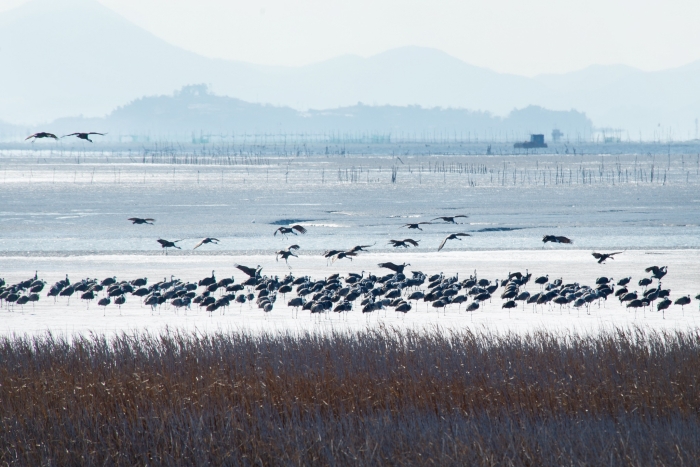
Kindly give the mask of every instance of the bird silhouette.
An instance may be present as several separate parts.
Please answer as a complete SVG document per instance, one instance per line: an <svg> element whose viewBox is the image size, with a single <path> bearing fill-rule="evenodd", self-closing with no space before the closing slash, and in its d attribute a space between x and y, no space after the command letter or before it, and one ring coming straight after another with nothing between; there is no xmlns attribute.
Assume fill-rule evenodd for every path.
<svg viewBox="0 0 700 467"><path fill-rule="evenodd" d="M410 266L410 264L406 264L406 263L399 265L395 264L391 262L387 262L383 263L379 263L378 265L380 268L384 268L392 270L398 274L401 274L406 266Z"/></svg>
<svg viewBox="0 0 700 467"><path fill-rule="evenodd" d="M29 136L24 141L34 138L34 140L38 139L47 138L52 138L56 140L60 139L54 134L46 132L39 132Z"/></svg>
<svg viewBox="0 0 700 467"><path fill-rule="evenodd" d="M205 244L211 243L216 244L218 244L219 240L215 238L212 238L208 237L203 239L196 245L195 245L193 249L195 249Z"/></svg>
<svg viewBox="0 0 700 467"><path fill-rule="evenodd" d="M285 261L285 262L289 267L288 261L289 257L293 256L294 257L298 257L295 253L296 250L300 249L299 245L294 244L288 247L284 250L280 250L276 252L276 260L277 262L281 256Z"/></svg>
<svg viewBox="0 0 700 467"><path fill-rule="evenodd" d="M433 220L442 220L447 223L451 223L454 224L458 223L454 220L457 218L466 218L469 216L465 215L457 215L453 216L443 216L432 219Z"/></svg>
<svg viewBox="0 0 700 467"><path fill-rule="evenodd" d="M88 137L91 135L99 135L103 136L107 134L105 134L96 132L86 132L88 133L76 132L78 133L74 133L62 136L62 138L68 137L71 136L75 136L80 139L82 139L88 141L92 143L93 141Z"/></svg>
<svg viewBox="0 0 700 467"><path fill-rule="evenodd" d="M407 248L412 245L412 246L417 247L419 242L409 238L401 240L389 240L388 244L392 244L392 246L396 248L400 247Z"/></svg>
<svg viewBox="0 0 700 467"><path fill-rule="evenodd" d="M544 235L542 241L544 243L551 242L556 243L560 243L569 244L574 242L570 239L564 236Z"/></svg>
<svg viewBox="0 0 700 467"><path fill-rule="evenodd" d="M600 253L594 252L593 251L592 256L598 260L597 262L600 264L604 263L607 259L614 259L614 256L623 252L604 253Z"/></svg>
<svg viewBox="0 0 700 467"><path fill-rule="evenodd" d="M243 272L250 277L255 278L259 276L262 269L259 265L255 268L253 268L238 264L234 264L234 268L235 267Z"/></svg>
<svg viewBox="0 0 700 467"><path fill-rule="evenodd" d="M452 240L456 239L461 241L461 238L458 237L468 236L472 236L470 234L466 233L455 233L449 235L443 240L438 249L439 252L445 245L448 240Z"/></svg>
<svg viewBox="0 0 700 467"><path fill-rule="evenodd" d="M182 240L180 240L170 241L162 239L158 239L157 242L161 244L162 247L165 251L166 256L167 254L167 248L171 248L182 249L175 244L180 241Z"/></svg>
<svg viewBox="0 0 700 467"><path fill-rule="evenodd" d="M290 227L283 227L285 226L280 227L274 232L273 236L275 236L279 233L286 237L288 234L292 234L297 235L297 231L301 234L307 233L307 229L300 225L293 225Z"/></svg>
<svg viewBox="0 0 700 467"><path fill-rule="evenodd" d="M410 223L400 226L400 228L417 229L422 231L423 229L420 228L420 225L432 225L432 222L420 222L418 223Z"/></svg>
<svg viewBox="0 0 700 467"><path fill-rule="evenodd" d="M132 224L139 224L137 225L146 224L153 225L153 222L156 220L152 218L139 218L133 217L126 220L132 221Z"/></svg>

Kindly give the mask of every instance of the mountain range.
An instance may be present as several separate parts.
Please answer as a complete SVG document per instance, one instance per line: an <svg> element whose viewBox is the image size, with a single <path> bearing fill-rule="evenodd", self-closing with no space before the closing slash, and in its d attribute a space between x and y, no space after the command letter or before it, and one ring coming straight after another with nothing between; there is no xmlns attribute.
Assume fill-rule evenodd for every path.
<svg viewBox="0 0 700 467"><path fill-rule="evenodd" d="M370 106L412 106L470 109L505 117L512 111L533 105L559 111L583 111L597 126L624 128L633 139L642 133L646 138L668 136L678 139L697 137L697 119L700 115L700 61L675 69L647 72L625 66L593 66L577 72L529 77L498 73L468 64L439 50L417 47L403 47L369 57L345 56L302 67L273 67L204 57L172 45L135 25L94 0L33 0L0 15L0 119L10 123L31 125L69 116L100 117L143 96L169 95L187 85L205 83L218 95L232 97L244 101L302 110L352 107L360 102ZM542 51L532 53L535 60L557 60Z"/></svg>

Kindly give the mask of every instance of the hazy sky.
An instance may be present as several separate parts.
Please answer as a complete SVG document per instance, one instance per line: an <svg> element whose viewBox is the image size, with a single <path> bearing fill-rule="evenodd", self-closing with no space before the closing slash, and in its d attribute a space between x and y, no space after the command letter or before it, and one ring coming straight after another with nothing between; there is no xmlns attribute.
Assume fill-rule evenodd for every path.
<svg viewBox="0 0 700 467"><path fill-rule="evenodd" d="M438 48L469 63L503 72L525 75L576 70L592 64L625 64L646 70L655 70L679 66L700 59L700 0L504 0L456 1L422 0L245 0L98 0L104 5L169 42L206 56L277 65L302 65L346 54L367 56L407 44ZM16 6L26 0L0 0L0 11Z"/></svg>

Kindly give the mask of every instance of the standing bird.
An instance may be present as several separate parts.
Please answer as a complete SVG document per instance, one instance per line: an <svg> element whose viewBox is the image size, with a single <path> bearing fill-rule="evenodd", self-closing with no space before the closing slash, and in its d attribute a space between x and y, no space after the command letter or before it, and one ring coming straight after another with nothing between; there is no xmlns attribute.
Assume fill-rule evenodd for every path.
<svg viewBox="0 0 700 467"><path fill-rule="evenodd" d="M662 316L664 320L665 318L665 310L669 308L672 303L671 299L666 298L665 299L658 303L657 306L657 311L661 311L663 312Z"/></svg>
<svg viewBox="0 0 700 467"><path fill-rule="evenodd" d="M443 240L438 249L439 252L445 245L448 240L452 240L456 239L461 241L461 238L458 237L468 236L472 236L470 234L466 233L455 233L449 235Z"/></svg>
<svg viewBox="0 0 700 467"><path fill-rule="evenodd" d="M213 238L207 237L202 240L196 245L195 245L193 249L195 249L205 244L211 243L216 244L218 244L219 240L215 238Z"/></svg>
<svg viewBox="0 0 700 467"><path fill-rule="evenodd" d="M457 215L453 216L443 216L432 219L433 220L442 220L447 223L457 224L458 223L454 220L457 218L466 218L469 216L465 215Z"/></svg>
<svg viewBox="0 0 700 467"><path fill-rule="evenodd" d="M391 262L387 262L385 263L380 263L377 265L381 268L384 268L392 270L398 274L402 274L404 270L405 267L411 265L405 263L401 265L398 265Z"/></svg>
<svg viewBox="0 0 700 467"><path fill-rule="evenodd" d="M623 252L604 253L600 253L594 252L593 251L592 256L598 260L597 262L600 264L604 263L607 259L614 259L613 255L614 256Z"/></svg>
<svg viewBox="0 0 700 467"><path fill-rule="evenodd" d="M542 242L546 244L547 242L560 243L569 244L573 243L573 241L567 237L563 236L546 235L544 236L543 237Z"/></svg>
<svg viewBox="0 0 700 467"><path fill-rule="evenodd" d="M422 231L423 229L420 228L420 225L432 225L432 222L420 222L418 223L410 223L402 225L400 228L417 229Z"/></svg>
<svg viewBox="0 0 700 467"><path fill-rule="evenodd" d="M682 308L686 305L690 304L691 302L691 300L690 295L686 295L688 296L681 297L677 299L674 303L676 305L680 305L683 307Z"/></svg>
<svg viewBox="0 0 700 467"><path fill-rule="evenodd" d="M299 249L300 249L299 245L292 245L287 248L288 249L277 251L276 254L276 261L278 261L281 256L285 261L289 268L288 259L291 256L298 257L294 252Z"/></svg>
<svg viewBox="0 0 700 467"><path fill-rule="evenodd" d="M58 137L54 134L46 132L38 132L26 138L25 141L34 138L34 140L38 139L47 138L52 138L58 141Z"/></svg>
<svg viewBox="0 0 700 467"><path fill-rule="evenodd" d="M166 256L167 254L167 248L171 248L182 249L175 244L180 241L182 240L170 241L162 239L158 239L157 242L161 244L162 247L165 251Z"/></svg>
<svg viewBox="0 0 700 467"><path fill-rule="evenodd" d="M412 245L412 246L417 247L419 242L409 238L402 240L389 240L388 244L392 244L392 246L396 248L400 247L407 248Z"/></svg>
<svg viewBox="0 0 700 467"><path fill-rule="evenodd" d="M292 234L297 235L297 231L301 234L307 233L307 230L303 226L299 225L293 225L290 227L283 227L285 226L280 227L274 232L273 236L275 236L279 233L286 237L288 234Z"/></svg>
<svg viewBox="0 0 700 467"><path fill-rule="evenodd" d="M133 217L135 218L130 218L126 220L132 221L132 224L137 224L139 225L144 224L155 225L152 223L156 220L152 218L139 218Z"/></svg>
<svg viewBox="0 0 700 467"><path fill-rule="evenodd" d="M86 132L88 133L76 132L78 133L67 134L69 135L65 135L61 138L72 136L75 136L80 139L86 140L92 143L93 141L88 137L91 135L99 135L103 136L107 134L92 132Z"/></svg>

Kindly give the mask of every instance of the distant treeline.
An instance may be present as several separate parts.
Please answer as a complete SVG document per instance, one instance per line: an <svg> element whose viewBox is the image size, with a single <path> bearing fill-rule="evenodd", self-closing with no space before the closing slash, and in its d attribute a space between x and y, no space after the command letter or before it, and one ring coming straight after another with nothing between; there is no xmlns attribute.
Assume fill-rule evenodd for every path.
<svg viewBox="0 0 700 467"><path fill-rule="evenodd" d="M105 118L64 118L43 126L46 130L59 133L79 131L98 131L110 133L109 139L147 137L180 140L250 134L289 134L292 140L296 133L324 133L331 139L346 140L357 139L379 142L384 139L418 141L435 139L437 134L443 139L466 141L483 140L512 141L526 139L530 133L544 133L548 140L553 129L557 128L569 139L586 140L593 132L593 125L583 112L574 111L553 111L534 106L512 111L507 117L495 116L488 112L448 108L425 108L418 106L372 106L359 103L355 106L324 110L299 111L291 108L253 103L210 93L206 85L191 85L184 88L170 96L155 96L141 98L115 110Z"/></svg>

